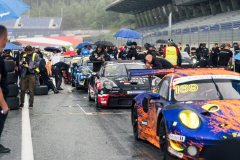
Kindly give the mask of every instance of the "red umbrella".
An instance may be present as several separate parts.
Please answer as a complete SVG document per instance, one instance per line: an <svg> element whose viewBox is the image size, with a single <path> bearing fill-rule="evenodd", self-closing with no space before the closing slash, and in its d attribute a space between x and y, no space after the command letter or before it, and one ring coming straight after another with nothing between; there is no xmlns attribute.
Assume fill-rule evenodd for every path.
<svg viewBox="0 0 240 160"><path fill-rule="evenodd" d="M68 51L63 54L65 55L77 55L76 51Z"/></svg>

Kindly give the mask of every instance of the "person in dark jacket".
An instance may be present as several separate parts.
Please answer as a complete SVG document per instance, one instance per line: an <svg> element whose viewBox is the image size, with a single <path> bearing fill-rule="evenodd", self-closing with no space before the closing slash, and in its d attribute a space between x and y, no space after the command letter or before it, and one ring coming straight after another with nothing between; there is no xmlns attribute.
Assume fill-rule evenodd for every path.
<svg viewBox="0 0 240 160"><path fill-rule="evenodd" d="M189 44L186 44L186 49L185 47L184 52L187 52L190 56L190 49Z"/></svg>
<svg viewBox="0 0 240 160"><path fill-rule="evenodd" d="M21 67L20 62L22 59L24 54L23 50L19 50L17 53L17 55L15 59L15 63L17 68L16 73L17 76L20 80L21 76Z"/></svg>
<svg viewBox="0 0 240 160"><path fill-rule="evenodd" d="M3 59L10 60L14 60L14 59L10 54L11 50L6 50L5 49L4 54L2 57Z"/></svg>
<svg viewBox="0 0 240 160"><path fill-rule="evenodd" d="M116 60L114 57L114 53L112 48L109 46L108 45L106 50L109 56L110 56L110 60Z"/></svg>
<svg viewBox="0 0 240 160"><path fill-rule="evenodd" d="M220 51L218 45L218 43L215 43L215 45L212 49L211 53L210 54L210 58L209 62L210 64L209 65L213 67L216 67L218 62L218 56Z"/></svg>
<svg viewBox="0 0 240 160"><path fill-rule="evenodd" d="M105 50L104 46L102 45L98 45L96 50L91 53L90 57L90 61L96 61L99 63L93 63L93 72L98 72L103 62L108 61L110 60L110 56L108 54Z"/></svg>
<svg viewBox="0 0 240 160"><path fill-rule="evenodd" d="M113 50L114 57L117 61L118 50L116 46L117 45L114 45Z"/></svg>
<svg viewBox="0 0 240 160"><path fill-rule="evenodd" d="M81 55L82 48L81 48L77 50L77 54L80 55Z"/></svg>
<svg viewBox="0 0 240 160"><path fill-rule="evenodd" d="M202 58L201 60L200 58L200 61L194 65L194 68L203 68L210 67L210 62L209 64L210 60L206 58Z"/></svg>
<svg viewBox="0 0 240 160"><path fill-rule="evenodd" d="M149 54L149 55L146 56L146 66L150 69L170 69L175 67L168 61L164 59L160 58L156 58Z"/></svg>
<svg viewBox="0 0 240 160"><path fill-rule="evenodd" d="M202 57L209 59L209 50L206 46L206 43L203 43L203 47L204 53Z"/></svg>
<svg viewBox="0 0 240 160"><path fill-rule="evenodd" d="M197 60L198 62L201 58L202 56L203 58L204 51L202 42L199 46L199 47L196 51Z"/></svg>
<svg viewBox="0 0 240 160"><path fill-rule="evenodd" d="M59 93L59 92L55 86L54 85L50 78L49 79L48 73L46 67L46 63L45 59L41 58L40 59L39 68L40 72L41 73L39 73L44 81L47 85L48 86L48 90L52 89L54 92L55 93Z"/></svg>
<svg viewBox="0 0 240 160"><path fill-rule="evenodd" d="M231 45L229 44L224 44L222 45L223 49L223 50L220 51L219 56L218 62L218 66L222 66L227 67L229 63L230 66L232 66L232 60L233 54L231 50L230 51Z"/></svg>
<svg viewBox="0 0 240 160"><path fill-rule="evenodd" d="M153 47L155 46L149 45L147 55L149 54L153 56L155 59L157 54L156 51L153 50Z"/></svg>
<svg viewBox="0 0 240 160"><path fill-rule="evenodd" d="M58 91L59 90L64 90L61 88L62 78L62 72L60 71L65 70L67 74L68 70L69 72L69 65L63 62L57 62L59 63L55 63L52 67L52 72L55 76L55 83ZM69 79L68 74L67 75L67 79Z"/></svg>
<svg viewBox="0 0 240 160"><path fill-rule="evenodd" d="M38 54L39 58L43 58L43 54L40 50L39 46L36 46L35 48L35 52Z"/></svg>

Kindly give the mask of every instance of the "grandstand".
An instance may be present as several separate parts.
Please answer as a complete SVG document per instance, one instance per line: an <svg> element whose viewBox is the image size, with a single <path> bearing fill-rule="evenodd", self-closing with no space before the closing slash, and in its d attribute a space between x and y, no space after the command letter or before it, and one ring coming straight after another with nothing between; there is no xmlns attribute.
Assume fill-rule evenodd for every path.
<svg viewBox="0 0 240 160"><path fill-rule="evenodd" d="M123 13L134 14L137 28L136 30L142 34L146 41L153 41L153 42L157 39L166 39L172 37L176 42L189 43L193 43L197 45L202 42L209 43L207 44L218 42L226 42L231 43L234 41L240 42L240 0L167 0L118 0L111 4L106 7L106 11L111 11ZM168 16L171 11L172 13L172 20L173 18L172 27L172 35L169 35L168 20Z"/></svg>
<svg viewBox="0 0 240 160"><path fill-rule="evenodd" d="M0 21L0 24L6 26L8 30L10 30L13 32L15 37L23 36L32 37L38 35L48 35L48 36L52 34L61 34L62 30L62 18L31 18L28 16L21 16L20 18L16 19L7 20L3 21Z"/></svg>

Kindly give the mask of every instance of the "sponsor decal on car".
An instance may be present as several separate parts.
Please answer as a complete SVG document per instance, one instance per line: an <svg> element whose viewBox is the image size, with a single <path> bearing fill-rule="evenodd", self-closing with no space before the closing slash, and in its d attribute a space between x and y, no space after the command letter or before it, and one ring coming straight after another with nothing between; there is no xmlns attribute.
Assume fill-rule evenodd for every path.
<svg viewBox="0 0 240 160"><path fill-rule="evenodd" d="M185 136L178 135L174 134L169 134L169 139L183 142L185 141Z"/></svg>
<svg viewBox="0 0 240 160"><path fill-rule="evenodd" d="M240 132L235 132L237 133L232 133L233 137L240 137Z"/></svg>
<svg viewBox="0 0 240 160"><path fill-rule="evenodd" d="M127 91L127 94L140 94L145 92L147 91Z"/></svg>
<svg viewBox="0 0 240 160"><path fill-rule="evenodd" d="M184 157L183 156L183 153L181 153L175 150L170 147L168 149L169 152L180 158Z"/></svg>
<svg viewBox="0 0 240 160"><path fill-rule="evenodd" d="M143 122L140 124L145 125L147 126L147 122L146 121L142 121Z"/></svg>

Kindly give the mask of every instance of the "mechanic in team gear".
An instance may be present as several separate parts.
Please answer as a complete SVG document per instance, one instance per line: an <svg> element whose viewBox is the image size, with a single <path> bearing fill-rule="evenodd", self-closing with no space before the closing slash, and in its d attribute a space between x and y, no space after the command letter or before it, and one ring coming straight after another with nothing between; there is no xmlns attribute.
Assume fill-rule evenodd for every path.
<svg viewBox="0 0 240 160"><path fill-rule="evenodd" d="M130 40L128 40L126 44L126 48L122 50L119 54L119 56L118 60L135 60L137 55L137 54L136 50L132 48L132 41Z"/></svg>
<svg viewBox="0 0 240 160"><path fill-rule="evenodd" d="M203 57L204 53L203 45L202 42L199 46L199 49L198 47L196 51L197 61L200 61L201 57Z"/></svg>
<svg viewBox="0 0 240 160"><path fill-rule="evenodd" d="M165 59L160 58L156 58L149 54L146 56L146 65L148 69L170 69L175 67L170 63L170 62Z"/></svg>
<svg viewBox="0 0 240 160"><path fill-rule="evenodd" d="M45 59L41 58L40 59L39 67L40 73L40 74L42 78L46 83L48 87L48 89L52 89L54 92L55 93L59 93L59 92L56 87L55 87L53 83L50 79L48 75L48 73L46 67L46 63Z"/></svg>
<svg viewBox="0 0 240 160"><path fill-rule="evenodd" d="M223 44L222 47L223 49L220 51L218 61L218 66L221 66L228 67L228 62L231 67L232 65L232 60L233 54L231 50L230 51L231 45L229 44Z"/></svg>
<svg viewBox="0 0 240 160"><path fill-rule="evenodd" d="M215 43L215 46L213 47L211 52L210 55L209 65L212 67L217 67L218 60L218 56L220 51L218 45L218 43Z"/></svg>
<svg viewBox="0 0 240 160"><path fill-rule="evenodd" d="M145 62L146 53L141 50L143 49L139 46L136 47L137 55L136 59L139 60L143 60L141 61Z"/></svg>
<svg viewBox="0 0 240 160"><path fill-rule="evenodd" d="M164 58L168 61L175 67L179 66L178 65L179 53L180 53L178 49L174 46L176 44L174 44L172 39L168 39L167 43L169 47L165 49L163 54Z"/></svg>
<svg viewBox="0 0 240 160"><path fill-rule="evenodd" d="M87 47L89 46L85 45L83 50L82 50L80 54L84 56L89 56L91 54L89 49Z"/></svg>
<svg viewBox="0 0 240 160"><path fill-rule="evenodd" d="M98 61L98 63L93 63L93 72L98 72L101 67L102 63L106 61L109 61L110 60L110 56L108 54L105 50L104 45L98 45L96 50L92 52L90 57L90 61Z"/></svg>
<svg viewBox="0 0 240 160"><path fill-rule="evenodd" d="M194 68L204 68L212 66L210 64L210 60L206 58L202 58L201 60L200 58L200 61L194 65Z"/></svg>
<svg viewBox="0 0 240 160"><path fill-rule="evenodd" d="M59 90L64 90L61 88L62 78L62 70L66 70L65 71L67 74L69 70L69 65L63 62L59 62L55 64L52 66L52 72L55 76L55 83L58 91ZM67 75L67 79L69 79L68 74L65 75Z"/></svg>
<svg viewBox="0 0 240 160"><path fill-rule="evenodd" d="M209 50L206 46L206 43L203 43L203 47L204 53L202 56L204 58L205 58L209 59Z"/></svg>
<svg viewBox="0 0 240 160"><path fill-rule="evenodd" d="M148 49L147 56L149 54L153 56L155 59L156 57L157 52L153 50L154 46L150 44L148 45Z"/></svg>

